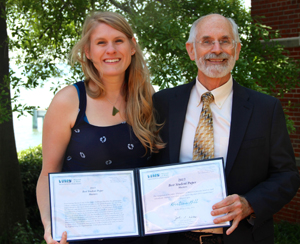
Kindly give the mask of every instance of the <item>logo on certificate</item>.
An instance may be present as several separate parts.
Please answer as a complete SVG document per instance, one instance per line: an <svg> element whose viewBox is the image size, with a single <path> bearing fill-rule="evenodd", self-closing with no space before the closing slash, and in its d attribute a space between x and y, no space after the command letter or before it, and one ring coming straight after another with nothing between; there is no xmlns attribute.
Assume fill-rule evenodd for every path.
<svg viewBox="0 0 300 244"><path fill-rule="evenodd" d="M58 180L59 182L59 184L68 184L72 183L72 179L62 179Z"/></svg>
<svg viewBox="0 0 300 244"><path fill-rule="evenodd" d="M72 185L76 184L80 184L81 183L81 179L79 178L80 179L73 178L75 179L58 179L59 186L60 185L68 185L72 184Z"/></svg>
<svg viewBox="0 0 300 244"><path fill-rule="evenodd" d="M149 174L147 176L148 179L154 178L152 179L163 178L169 178L169 174L168 173L164 173L163 172L159 173L155 173Z"/></svg>

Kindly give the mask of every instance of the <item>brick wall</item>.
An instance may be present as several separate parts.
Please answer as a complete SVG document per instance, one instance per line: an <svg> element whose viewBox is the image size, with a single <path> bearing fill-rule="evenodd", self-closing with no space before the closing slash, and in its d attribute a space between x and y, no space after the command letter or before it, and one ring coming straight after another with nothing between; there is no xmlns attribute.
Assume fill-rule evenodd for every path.
<svg viewBox="0 0 300 244"><path fill-rule="evenodd" d="M300 32L300 11L299 13L300 1L298 0L251 0L251 12L252 16L264 16L267 18L263 19L263 23L275 29L280 30L281 35L283 38L288 37L298 37Z"/></svg>
<svg viewBox="0 0 300 244"><path fill-rule="evenodd" d="M272 27L272 28L280 31L281 37L279 41L289 52L290 57L300 60L300 0L251 0L251 16L263 16L267 17L260 20L262 23ZM281 98L282 105L286 107L288 100L291 100L293 108L289 112L288 114L293 121L296 129L296 132L290 135L297 162L298 169L300 172L300 88L293 89L283 98ZM289 204L288 204L274 216L275 221L285 220L286 221L300 223L300 189L298 189L298 193ZM300 80L300 73L299 78Z"/></svg>
<svg viewBox="0 0 300 244"><path fill-rule="evenodd" d="M277 213L274 216L274 221L278 222L281 221L287 221L293 223L300 223L300 189L298 189L296 196ZM300 170L300 167L298 167L298 170Z"/></svg>

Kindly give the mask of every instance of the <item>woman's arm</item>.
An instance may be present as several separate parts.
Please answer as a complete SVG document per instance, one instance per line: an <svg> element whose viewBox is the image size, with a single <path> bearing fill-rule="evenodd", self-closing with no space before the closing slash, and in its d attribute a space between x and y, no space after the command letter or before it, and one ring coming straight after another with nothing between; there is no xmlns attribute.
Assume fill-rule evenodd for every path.
<svg viewBox="0 0 300 244"><path fill-rule="evenodd" d="M48 109L44 120L42 145L43 157L43 164L40 176L39 177L37 185L37 200L43 225L44 225L44 238L48 244L58 243L52 239L51 232L50 209L48 179L48 173L53 172L60 172L62 168L64 155L70 139L71 133L71 129L74 125L78 114L79 102L77 92L75 86L68 86L57 93L53 99ZM60 242L62 244L66 243L67 236L65 231Z"/></svg>

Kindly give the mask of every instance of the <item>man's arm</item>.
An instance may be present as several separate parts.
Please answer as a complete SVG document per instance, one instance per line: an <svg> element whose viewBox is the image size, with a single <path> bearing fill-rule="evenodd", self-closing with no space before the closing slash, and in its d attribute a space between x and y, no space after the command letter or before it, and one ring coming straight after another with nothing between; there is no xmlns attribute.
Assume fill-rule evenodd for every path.
<svg viewBox="0 0 300 244"><path fill-rule="evenodd" d="M226 216L218 217L213 221L216 223L220 223L224 221L232 221L232 226L227 230L226 234L231 234L237 227L240 221L254 212L256 216L254 224L254 228L258 227L268 219L272 217L272 215L280 210L284 205L290 201L297 192L300 182L299 173L295 164L294 154L287 130L283 111L278 99L273 108L273 114L270 132L269 161L265 162L268 167L267 178L255 186L242 196L235 194L228 196L222 201L214 205L211 214L215 216L222 214L227 214ZM239 182L234 183L239 185Z"/></svg>

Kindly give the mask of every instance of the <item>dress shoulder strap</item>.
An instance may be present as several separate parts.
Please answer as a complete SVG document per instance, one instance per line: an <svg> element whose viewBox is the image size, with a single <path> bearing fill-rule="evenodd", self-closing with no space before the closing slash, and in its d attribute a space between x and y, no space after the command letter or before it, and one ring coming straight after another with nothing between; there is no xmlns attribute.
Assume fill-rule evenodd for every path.
<svg viewBox="0 0 300 244"><path fill-rule="evenodd" d="M75 124L76 126L81 120L85 120L84 119L86 108L86 100L87 102L86 95L86 91L83 80L74 84L72 84L76 87L78 95L79 101L79 111Z"/></svg>

